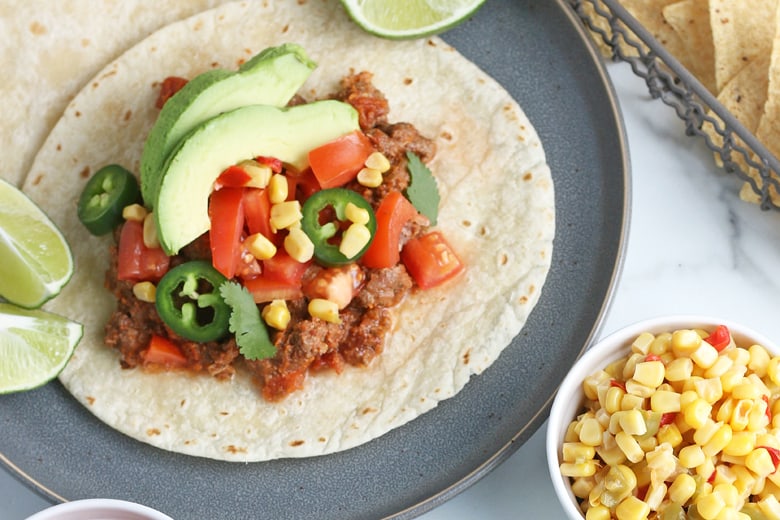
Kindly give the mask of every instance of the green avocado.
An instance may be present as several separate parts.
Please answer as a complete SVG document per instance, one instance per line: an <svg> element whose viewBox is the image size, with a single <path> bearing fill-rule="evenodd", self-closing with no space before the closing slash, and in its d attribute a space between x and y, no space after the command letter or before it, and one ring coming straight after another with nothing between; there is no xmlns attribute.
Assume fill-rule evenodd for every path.
<svg viewBox="0 0 780 520"><path fill-rule="evenodd" d="M249 105L219 115L199 125L183 138L172 152L163 168L154 211L160 243L167 254L173 255L209 229L208 200L216 179L226 168L243 160L261 156L275 157L300 172L308 166L308 152L313 149L359 128L357 111L349 104L334 100L324 100L306 104L283 108L266 105Z"/></svg>
<svg viewBox="0 0 780 520"><path fill-rule="evenodd" d="M141 192L146 205L153 209L160 182L160 172L168 156L181 138L199 124L217 115L247 105L260 104L285 106L307 79L316 65L299 45L288 43L275 47L267 48L242 65L237 72L217 69L203 73L195 77L165 103L154 126L147 137L141 159Z"/></svg>

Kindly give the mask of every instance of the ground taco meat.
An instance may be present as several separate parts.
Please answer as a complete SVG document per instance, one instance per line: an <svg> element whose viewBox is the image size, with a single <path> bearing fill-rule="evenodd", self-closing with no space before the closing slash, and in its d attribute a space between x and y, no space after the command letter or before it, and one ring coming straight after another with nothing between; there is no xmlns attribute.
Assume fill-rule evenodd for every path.
<svg viewBox="0 0 780 520"><path fill-rule="evenodd" d="M292 318L286 330L272 333L277 352L275 357L257 362L242 358L233 338L207 343L187 341L169 330L157 314L154 304L141 301L133 294L133 282L116 280L117 253L114 245L111 250L111 267L106 277L106 286L116 296L117 306L106 326L105 343L119 352L122 368L144 366L143 355L153 334L163 336L178 345L187 358L186 370L209 374L218 378L230 378L239 367L251 371L266 400L279 400L303 386L307 373L323 370L341 371L345 365L366 366L383 350L385 338L392 325L391 309L411 290L413 283L402 264L388 269L369 269L356 264L337 268L325 268L312 264L303 277L303 298L287 302ZM355 182L345 186L361 194L376 209L388 192L403 190L409 183L405 153L412 150L426 163L434 157L436 145L407 123L390 124L387 119L389 108L384 95L373 86L371 73L363 72L343 78L339 91L328 97L351 103L358 111L361 128L379 151L383 152L391 162L391 170L385 173L383 185L372 190ZM354 297L339 313L342 323L336 324L310 317L307 311L308 298L318 297L318 281L330 281L335 277L346 277L352 285ZM171 266L193 259L211 259L207 233L171 260ZM422 233L428 224L422 217L416 222L410 222L404 230L402 241ZM296 96L294 104L305 101Z"/></svg>

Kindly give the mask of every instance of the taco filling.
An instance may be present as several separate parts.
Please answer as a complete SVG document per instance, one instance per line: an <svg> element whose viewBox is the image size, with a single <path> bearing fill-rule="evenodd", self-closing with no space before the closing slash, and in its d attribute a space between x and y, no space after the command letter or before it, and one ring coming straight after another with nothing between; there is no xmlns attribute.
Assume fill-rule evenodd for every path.
<svg viewBox="0 0 780 520"><path fill-rule="evenodd" d="M157 235L149 201L142 206L130 195L110 202L123 217L115 231L106 283L118 303L106 326L105 344L119 351L121 367L152 370L186 370L225 379L232 378L239 366L249 371L265 399L277 402L303 386L307 373L330 370L341 373L345 365L366 367L381 353L394 322L391 310L413 289L436 287L461 273L465 267L442 233L434 229L439 199L435 181L425 164L435 157L436 146L410 123L389 123L389 101L372 83L372 73L362 72L343 77L339 91L326 97L353 107L360 127L308 151L306 168L300 170L274 156L247 157L217 173L208 201L209 230L174 254L167 254ZM177 102L177 93L188 81L171 77L162 82L158 107ZM89 184L82 199L82 214L96 199ZM298 94L287 105L297 108L308 103ZM126 172L123 182L131 185L135 178ZM107 182L96 174L90 184ZM159 199L153 205L159 210L165 202ZM117 174L118 165L107 168Z"/></svg>

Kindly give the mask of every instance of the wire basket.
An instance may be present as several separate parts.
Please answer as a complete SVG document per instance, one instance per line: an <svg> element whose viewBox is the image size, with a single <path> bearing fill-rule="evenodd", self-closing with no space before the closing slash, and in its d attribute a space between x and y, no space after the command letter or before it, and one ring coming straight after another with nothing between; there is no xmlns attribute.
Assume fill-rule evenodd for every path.
<svg viewBox="0 0 780 520"><path fill-rule="evenodd" d="M616 0L568 0L570 5L589 30L603 41L613 61L627 61L635 74L644 79L653 98L659 98L667 105L673 108L684 122L686 135L701 137L715 154L716 160L727 173L733 174L746 183L740 194L742 198L759 204L762 209L780 209L780 161L748 130L683 66ZM584 4L591 4L592 9L586 10Z"/></svg>

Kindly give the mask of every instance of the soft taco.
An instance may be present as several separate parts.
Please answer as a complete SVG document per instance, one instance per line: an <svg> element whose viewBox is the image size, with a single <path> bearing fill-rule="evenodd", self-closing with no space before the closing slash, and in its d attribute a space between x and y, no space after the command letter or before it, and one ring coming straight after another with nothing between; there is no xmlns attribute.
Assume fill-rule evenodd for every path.
<svg viewBox="0 0 780 520"><path fill-rule="evenodd" d="M70 392L103 422L132 437L161 448L192 455L234 461L253 461L327 454L362 444L410 421L461 390L472 375L482 373L520 331L539 298L550 265L555 220L552 179L539 138L519 106L500 85L439 38L394 43L367 35L352 25L336 2L276 2L234 2L163 28L112 62L72 101L38 154L23 189L46 208L72 244L76 265L75 277L50 307L85 324L85 337L59 379ZM411 287L390 309L379 354L361 367L348 364L340 370L322 370L276 400L263 398L249 371L240 365L226 378L192 374L188 371L125 369L120 364L120 351L106 347L106 328L118 303L103 282L112 271L111 236L93 237L78 219L76 204L85 185L102 166L116 162L139 175L147 139L161 112L155 105L164 78L193 78L212 69L235 70L262 50L287 45L300 46L317 65L290 104L302 106L333 95L346 101L356 84L366 81L389 102L388 120L413 126L419 148L403 148L398 168L421 156L435 176L440 200L435 230L445 237L466 268L456 277L432 288ZM164 243L170 254L190 247L190 236L181 243ZM168 167L185 144L183 139L164 161ZM122 327L114 328L114 336L123 336ZM164 181L151 192L164 192Z"/></svg>

